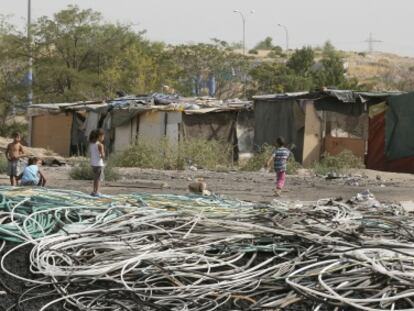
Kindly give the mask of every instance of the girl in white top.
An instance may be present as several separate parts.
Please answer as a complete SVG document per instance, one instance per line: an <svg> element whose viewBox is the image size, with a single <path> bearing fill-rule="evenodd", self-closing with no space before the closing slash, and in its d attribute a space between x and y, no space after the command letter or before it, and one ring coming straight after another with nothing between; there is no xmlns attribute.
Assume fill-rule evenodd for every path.
<svg viewBox="0 0 414 311"><path fill-rule="evenodd" d="M90 161L94 175L93 186L93 191L90 195L99 197L100 195L99 191L100 183L104 178L104 164L105 152L103 143L104 141L104 132L102 129L98 129L91 132L89 139L90 145L90 149L91 161Z"/></svg>

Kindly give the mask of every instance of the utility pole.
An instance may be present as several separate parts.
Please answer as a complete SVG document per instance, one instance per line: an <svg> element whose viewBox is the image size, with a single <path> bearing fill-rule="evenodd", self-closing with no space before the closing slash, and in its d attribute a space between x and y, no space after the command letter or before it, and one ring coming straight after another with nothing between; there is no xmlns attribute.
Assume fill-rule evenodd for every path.
<svg viewBox="0 0 414 311"><path fill-rule="evenodd" d="M233 13L239 14L241 16L243 29L243 53L245 56L246 52L246 16L242 11L238 10L233 10ZM254 10L251 10L250 13L253 14L254 14Z"/></svg>
<svg viewBox="0 0 414 311"><path fill-rule="evenodd" d="M370 33L369 36L370 37L366 40L364 41L368 43L368 51L369 53L373 53L374 51L374 44L377 43L382 43L383 41L376 39L375 40L372 33Z"/></svg>
<svg viewBox="0 0 414 311"><path fill-rule="evenodd" d="M243 55L246 55L246 16L242 11L238 10L233 10L233 13L238 14L241 16L243 29ZM245 72L244 75L245 75L243 81L244 94L247 98L247 75ZM254 14L254 10L251 10L250 13L253 14Z"/></svg>
<svg viewBox="0 0 414 311"><path fill-rule="evenodd" d="M246 18L244 14L239 10L234 10L233 12L240 15L242 19L242 27L243 39L243 55L247 54L246 53Z"/></svg>
<svg viewBox="0 0 414 311"><path fill-rule="evenodd" d="M289 48L289 32L287 26L280 24L277 25L282 28L283 28L285 32L286 46L286 51L288 54Z"/></svg>
<svg viewBox="0 0 414 311"><path fill-rule="evenodd" d="M28 103L29 107L32 104L33 100L33 58L32 44L31 23L31 0L28 0L28 5L27 26L27 36L29 53L28 72L27 76L28 90Z"/></svg>

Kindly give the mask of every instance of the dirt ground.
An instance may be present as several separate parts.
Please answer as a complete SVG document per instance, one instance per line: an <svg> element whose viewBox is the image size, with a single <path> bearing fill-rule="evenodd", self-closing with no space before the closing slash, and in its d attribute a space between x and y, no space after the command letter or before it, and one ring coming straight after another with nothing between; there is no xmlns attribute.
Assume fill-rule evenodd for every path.
<svg viewBox="0 0 414 311"><path fill-rule="evenodd" d="M251 201L269 202L273 200L274 174L265 172L255 172L251 173L234 171L224 172L211 172L202 170L194 171L164 171L134 168L134 169L120 169L122 178L116 182L106 182L101 191L106 194L113 194L137 192L182 194L187 192L188 185L194 178L203 178L212 192L234 198ZM346 200L360 192L368 189L375 195L378 200L385 202L394 202L414 200L414 175L405 174L385 173L367 170L360 170L352 172L353 176L329 180L323 178L311 176L307 170L300 170L299 174L294 176L288 176L286 188L282 195L281 200L298 201L312 201L324 198L336 198L341 197ZM5 273L0 271L0 291L7 290L4 285L12 290L7 295L0 295L0 310L12 310L33 311L37 310L48 301L50 297L40 297L34 301L23 305L19 308L12 307L26 289L24 283L8 277ZM49 187L82 191L87 193L91 192L91 181L74 181L69 178L70 167L46 167L44 170L49 182ZM26 248L16 253L16 260L4 264L13 272L30 277L28 255L30 249ZM7 176L1 175L0 185L8 185ZM59 306L50 310L60 310ZM7 245L6 250L13 246ZM0 260L4 253L0 254Z"/></svg>
<svg viewBox="0 0 414 311"><path fill-rule="evenodd" d="M101 192L108 194L113 194L137 192L182 194L187 192L188 185L194 178L203 178L207 184L210 191L242 200L268 202L273 200L274 174L266 172L240 172L236 171L222 172L214 172L201 170L193 171L165 171L146 169L124 168L120 170L122 178L115 182L105 182ZM322 198L341 197L347 199L362 191L369 189L380 201L392 202L405 201L414 199L414 175L408 174L389 173L367 170L359 170L353 171L350 177L329 180L319 177L314 177L306 170L300 170L296 176L287 176L287 183L281 199L288 200L314 201ZM48 177L49 187L77 190L89 193L91 189L91 181L75 181L70 179L69 175L70 167L45 167L45 173ZM0 179L0 184L7 184L7 177L3 175Z"/></svg>

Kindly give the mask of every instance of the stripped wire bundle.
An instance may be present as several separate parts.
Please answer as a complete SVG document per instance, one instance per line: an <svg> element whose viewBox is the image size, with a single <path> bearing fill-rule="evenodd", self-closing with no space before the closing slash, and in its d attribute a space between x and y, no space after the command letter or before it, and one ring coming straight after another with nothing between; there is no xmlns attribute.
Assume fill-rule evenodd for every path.
<svg viewBox="0 0 414 311"><path fill-rule="evenodd" d="M18 305L28 303L43 293L48 293L51 299L40 311L50 310L55 306L68 310L184 310L192 311L213 310L373 310L414 310L414 220L397 205L384 205L378 208L328 200L299 203L277 202L272 205L260 205L217 198L209 199L191 196L154 195L138 194L118 196L103 200L90 199L79 194L64 204L57 199L71 194L56 191L53 203L42 209L27 211L23 221L12 222L24 243L6 251L1 260L1 267L4 272L34 286L20 297ZM32 277L18 275L7 267L16 252L27 245L32 245L30 256ZM4 194L8 201L13 196L9 214L10 220L19 208L48 195L44 192L25 196ZM31 225L50 218L54 223L53 228L34 237Z"/></svg>
<svg viewBox="0 0 414 311"><path fill-rule="evenodd" d="M257 207L251 203L214 197L208 198L194 196L133 194L116 196L99 199L93 198L80 192L40 188L39 189L0 187L0 239L15 242L22 242L28 239L42 237L57 231L65 224L89 222L95 222L97 217L105 213L107 209L116 206L121 209L143 207L158 209L176 210L208 213L220 217L224 214L231 213L238 209L242 209L246 212Z"/></svg>

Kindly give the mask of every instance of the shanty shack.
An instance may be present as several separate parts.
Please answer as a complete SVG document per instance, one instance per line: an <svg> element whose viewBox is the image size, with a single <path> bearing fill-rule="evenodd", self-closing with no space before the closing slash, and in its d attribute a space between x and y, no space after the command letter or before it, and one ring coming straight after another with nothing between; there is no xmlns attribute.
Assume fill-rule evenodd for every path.
<svg viewBox="0 0 414 311"><path fill-rule="evenodd" d="M401 112L403 104L398 104L403 101L408 103L412 97L395 92L358 92L339 90L325 90L318 92L305 92L258 96L254 97L255 132L254 139L254 144L256 148L264 144L275 144L277 137L282 136L292 145L295 158L305 166L309 166L320 158L325 153L336 155L345 150L349 150L355 155L365 160L368 168L397 171L412 171L406 164L403 168L391 165L392 157L408 156L411 152L396 152L400 148L399 144L392 141L391 135L395 138L396 132L389 129L394 122L400 123L395 111ZM405 112L410 113L409 109L404 109ZM401 132L401 124L398 128ZM410 115L414 117L414 112ZM384 139L388 135L389 139ZM414 156L414 152L410 155Z"/></svg>
<svg viewBox="0 0 414 311"><path fill-rule="evenodd" d="M165 138L172 143L177 143L181 140L192 139L215 140L233 145L235 158L242 157L253 152L253 123L254 119L251 102L243 102L238 100L228 101L221 101L210 98L181 98L173 96L156 94L156 96L129 96L104 102L86 102L67 104L39 104L33 105L29 108L30 124L30 145L35 146L41 146L55 151L64 156L79 155L86 155L87 138L92 130L98 128L104 129L106 133L106 147L111 152L120 152L140 139L147 141L158 141Z"/></svg>
<svg viewBox="0 0 414 311"><path fill-rule="evenodd" d="M369 134L368 143L367 166L370 169L398 172L414 173L414 111L414 92L409 93L396 96L390 96L384 101L370 107L369 110Z"/></svg>

